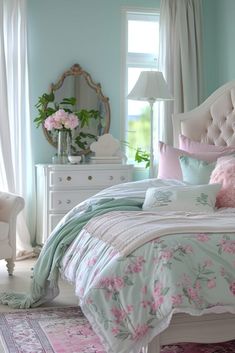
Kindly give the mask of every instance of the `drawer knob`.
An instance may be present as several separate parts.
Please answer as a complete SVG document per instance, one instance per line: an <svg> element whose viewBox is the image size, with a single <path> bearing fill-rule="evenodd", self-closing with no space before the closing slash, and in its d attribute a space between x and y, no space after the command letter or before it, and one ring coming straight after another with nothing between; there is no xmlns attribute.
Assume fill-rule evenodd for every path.
<svg viewBox="0 0 235 353"><path fill-rule="evenodd" d="M59 205L63 203L62 202L61 200L58 200L58 203Z"/></svg>
<svg viewBox="0 0 235 353"><path fill-rule="evenodd" d="M109 176L109 180L113 180L115 178L113 176Z"/></svg>
<svg viewBox="0 0 235 353"><path fill-rule="evenodd" d="M69 199L67 199L66 203L69 204L71 203L71 200Z"/></svg>
<svg viewBox="0 0 235 353"><path fill-rule="evenodd" d="M58 181L61 182L62 182L62 177L58 177Z"/></svg>
<svg viewBox="0 0 235 353"><path fill-rule="evenodd" d="M72 177L71 176L67 176L66 180L67 178L67 181L71 181Z"/></svg>
<svg viewBox="0 0 235 353"><path fill-rule="evenodd" d="M92 176L88 176L88 180L92 180Z"/></svg>
<svg viewBox="0 0 235 353"><path fill-rule="evenodd" d="M123 181L125 180L125 176L121 176L120 178L122 182Z"/></svg>

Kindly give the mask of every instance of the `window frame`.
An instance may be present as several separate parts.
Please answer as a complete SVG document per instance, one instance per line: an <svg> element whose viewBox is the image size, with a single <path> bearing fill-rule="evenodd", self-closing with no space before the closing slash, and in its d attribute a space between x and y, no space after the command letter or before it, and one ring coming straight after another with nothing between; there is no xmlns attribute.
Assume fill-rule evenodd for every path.
<svg viewBox="0 0 235 353"><path fill-rule="evenodd" d="M120 136L122 141L127 141L128 115L128 102L127 98L128 90L128 68L132 67L141 68L158 69L158 64L156 64L159 58L154 58L152 54L136 53L128 53L128 21L133 19L134 20L144 19L145 21L148 20L152 21L153 17L157 17L159 23L160 17L160 11L158 7L154 8L142 8L126 7L122 9L122 26L121 61L121 102L121 122L120 126L121 128L121 132ZM135 168L145 169L145 167L141 165L141 166L135 164ZM149 64L152 60L152 65Z"/></svg>

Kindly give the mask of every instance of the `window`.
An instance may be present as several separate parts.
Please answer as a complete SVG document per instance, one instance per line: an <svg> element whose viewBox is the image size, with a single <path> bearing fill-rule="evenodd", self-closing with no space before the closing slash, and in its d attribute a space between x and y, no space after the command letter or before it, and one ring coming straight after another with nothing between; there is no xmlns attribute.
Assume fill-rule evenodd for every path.
<svg viewBox="0 0 235 353"><path fill-rule="evenodd" d="M138 79L140 72L144 70L158 70L159 44L159 13L156 11L127 11L125 13L126 25L125 58L125 92L129 93ZM125 99L126 108L125 111L125 125L124 123L125 134L124 139L128 142L128 146L126 152L129 162L134 162L135 153L137 148L140 148L144 151L149 151L150 147L150 132L149 105L147 102L133 101Z"/></svg>

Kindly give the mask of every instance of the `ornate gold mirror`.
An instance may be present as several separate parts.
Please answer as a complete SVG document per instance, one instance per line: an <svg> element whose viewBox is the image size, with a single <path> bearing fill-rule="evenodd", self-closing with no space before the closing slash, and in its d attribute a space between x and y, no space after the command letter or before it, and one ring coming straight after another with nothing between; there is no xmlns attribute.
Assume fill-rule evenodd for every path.
<svg viewBox="0 0 235 353"><path fill-rule="evenodd" d="M73 141L76 141L73 145L74 153L81 154L86 154L90 152L89 146L97 137L109 132L110 124L110 107L108 97L104 96L99 83L95 83L88 72L84 71L79 64L74 64L69 70L65 71L57 82L51 84L49 94L44 94L39 100L37 107L40 115L34 120L38 126L42 123L43 131L49 143L55 147L57 147L58 134L52 131L48 131L44 126L44 120L49 116L59 109L68 109L68 111L75 112L82 123L73 131Z"/></svg>

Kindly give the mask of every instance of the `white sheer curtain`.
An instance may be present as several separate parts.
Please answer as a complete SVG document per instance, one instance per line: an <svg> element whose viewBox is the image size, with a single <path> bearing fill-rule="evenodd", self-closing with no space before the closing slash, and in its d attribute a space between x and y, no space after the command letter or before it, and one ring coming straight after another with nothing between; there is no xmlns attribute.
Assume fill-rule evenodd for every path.
<svg viewBox="0 0 235 353"><path fill-rule="evenodd" d="M162 0L160 8L160 59L159 68L163 73L168 85L170 91L174 98L173 102L164 103L160 116L159 128L160 134L159 139L171 144L173 143L173 135L171 117L173 113L178 113L187 111L194 108L202 101L203 97L202 70L202 30L201 7L201 0Z"/></svg>
<svg viewBox="0 0 235 353"><path fill-rule="evenodd" d="M30 234L25 220L33 231L35 215L33 194L35 195L33 183L33 169L31 135L31 126L29 110L29 101L27 51L26 1L27 0L0 0L0 103L0 189L18 194L24 197L26 204L24 211L19 214L17 221L17 253L18 257L31 255L33 250L31 244Z"/></svg>

